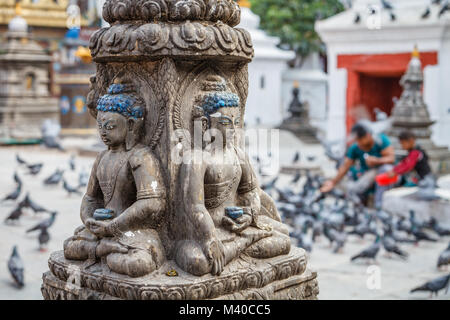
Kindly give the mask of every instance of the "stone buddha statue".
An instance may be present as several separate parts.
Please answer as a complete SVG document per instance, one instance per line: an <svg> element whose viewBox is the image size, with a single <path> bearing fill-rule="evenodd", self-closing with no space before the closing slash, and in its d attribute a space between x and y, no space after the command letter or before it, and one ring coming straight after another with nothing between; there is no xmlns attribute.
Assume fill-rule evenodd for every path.
<svg viewBox="0 0 450 320"><path fill-rule="evenodd" d="M75 234L64 242L64 256L68 259L86 261L85 268L100 261L108 266L111 271L133 277L143 276L159 268L165 260L165 252L159 237L158 230L166 208L165 189L159 162L149 148L141 143L144 132L145 102L135 93L130 83L110 85L106 94L99 99L96 107L99 132L102 140L109 149L99 154L93 166L87 190L82 201L80 213L83 225L75 230Z"/></svg>
<svg viewBox="0 0 450 320"><path fill-rule="evenodd" d="M201 121L204 134L208 129L216 135L214 142L206 146L200 146L201 150L193 150L202 152L202 161L184 162L180 168L180 207L177 211L180 230L175 252L175 259L180 268L192 274L199 276L209 273L219 275L227 264L242 254L255 258L270 258L290 252L290 240L287 229L281 222L273 202L267 202L267 196L258 186L254 172L247 156L236 144L236 131L241 128L241 113L239 97L228 90L225 80L218 76L208 76L202 86L203 92L196 100L193 117L195 121Z"/></svg>

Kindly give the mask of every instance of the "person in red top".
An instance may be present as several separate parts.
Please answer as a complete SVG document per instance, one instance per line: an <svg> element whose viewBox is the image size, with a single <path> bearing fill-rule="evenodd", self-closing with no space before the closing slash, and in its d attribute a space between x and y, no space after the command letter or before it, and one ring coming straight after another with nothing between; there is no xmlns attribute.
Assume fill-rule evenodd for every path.
<svg viewBox="0 0 450 320"><path fill-rule="evenodd" d="M418 145L417 146L415 135L410 131L402 131L399 136L399 140L401 145L404 150L408 151L408 155L399 163L388 173L390 176L399 175L404 175L413 171L417 174L417 182L422 185L431 186L435 184L435 180L432 174L430 166L428 162L428 156L426 152Z"/></svg>

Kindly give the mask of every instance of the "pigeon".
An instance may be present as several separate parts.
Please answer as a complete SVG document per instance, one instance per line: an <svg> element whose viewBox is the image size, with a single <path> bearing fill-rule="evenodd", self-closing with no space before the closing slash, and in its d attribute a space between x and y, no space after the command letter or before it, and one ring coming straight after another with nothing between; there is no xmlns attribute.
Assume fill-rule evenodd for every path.
<svg viewBox="0 0 450 320"><path fill-rule="evenodd" d="M24 207L27 207L33 210L34 213L44 212L48 212L50 211L46 209L39 205L30 199L29 194L28 192L27 194L24 200L23 199L24 205Z"/></svg>
<svg viewBox="0 0 450 320"><path fill-rule="evenodd" d="M426 19L430 16L431 12L431 10L429 6L428 6L424 12L422 13L421 18L422 19Z"/></svg>
<svg viewBox="0 0 450 320"><path fill-rule="evenodd" d="M354 24L356 24L360 23L361 19L361 15L358 13L356 13L354 20Z"/></svg>
<svg viewBox="0 0 450 320"><path fill-rule="evenodd" d="M49 185L51 185L58 184L61 180L63 176L64 170L61 170L57 169L56 171L44 180L44 184Z"/></svg>
<svg viewBox="0 0 450 320"><path fill-rule="evenodd" d="M38 237L39 243L39 247L40 251L45 251L45 247L49 241L50 239L50 235L49 235L47 227L44 227L40 229L41 231Z"/></svg>
<svg viewBox="0 0 450 320"><path fill-rule="evenodd" d="M89 175L87 171L83 169L79 174L79 178L78 180L79 184L78 188L87 186L89 181Z"/></svg>
<svg viewBox="0 0 450 320"><path fill-rule="evenodd" d="M376 235L376 231L371 224L373 218L371 217L373 216L368 216L367 220L365 220L361 223L354 227L354 229L349 232L348 233L348 234L357 235L361 238L365 238L363 237L367 234L372 234Z"/></svg>
<svg viewBox="0 0 450 320"><path fill-rule="evenodd" d="M338 152L335 152L332 147L332 144L328 143L324 141L321 141L322 147L323 145L325 152L325 154L331 161L335 162L335 168L338 169L341 165L344 160L345 157L338 154Z"/></svg>
<svg viewBox="0 0 450 320"><path fill-rule="evenodd" d="M378 108L374 108L375 117L376 121L383 121L387 120L388 116L387 113Z"/></svg>
<svg viewBox="0 0 450 320"><path fill-rule="evenodd" d="M65 179L63 179L63 187L68 193L68 195L71 195L73 193L80 195L81 195L81 192L77 189L79 188L75 188L71 186L67 183Z"/></svg>
<svg viewBox="0 0 450 320"><path fill-rule="evenodd" d="M363 250L363 251L352 257L351 256L351 261L354 261L358 259L363 258L369 259L375 261L375 259L380 249L380 245L379 240L380 242L380 237L381 236L377 235L375 242L369 247Z"/></svg>
<svg viewBox="0 0 450 320"><path fill-rule="evenodd" d="M55 212L52 212L50 217L42 221L33 227L27 230L26 233L29 233L38 230L47 229L52 226L55 220L57 214L56 210Z"/></svg>
<svg viewBox="0 0 450 320"><path fill-rule="evenodd" d="M448 246L440 255L439 255L437 263L437 268L439 269L444 266L446 266L450 264L450 242Z"/></svg>
<svg viewBox="0 0 450 320"><path fill-rule="evenodd" d="M446 14L446 11L450 10L450 4L448 0L446 0L442 5L440 10L439 13L438 17L440 18L445 12Z"/></svg>
<svg viewBox="0 0 450 320"><path fill-rule="evenodd" d="M445 288L446 288L446 294L448 291L450 277L450 273L449 275L439 277L428 282L418 287L411 290L410 293L413 293L419 291L429 291L430 293L430 297L432 297L433 293L437 296L439 291Z"/></svg>
<svg viewBox="0 0 450 320"><path fill-rule="evenodd" d="M383 8L388 10L392 10L394 9L391 3L390 3L386 0L381 0L381 1Z"/></svg>
<svg viewBox="0 0 450 320"><path fill-rule="evenodd" d="M449 236L450 234L450 229L442 227L433 216L430 219L430 226L432 230L436 232L439 236Z"/></svg>
<svg viewBox="0 0 450 320"><path fill-rule="evenodd" d="M310 155L308 157L307 155L307 160L310 162L314 161L316 158L316 156Z"/></svg>
<svg viewBox="0 0 450 320"><path fill-rule="evenodd" d="M313 231L312 238L313 242L316 242L317 237L320 237L323 233L324 228L323 225L323 221L319 220L315 220L313 224ZM320 217L319 218L320 220Z"/></svg>
<svg viewBox="0 0 450 320"><path fill-rule="evenodd" d="M330 232L331 229L328 223L324 223L323 226L323 232L324 236L328 239L330 243L330 247L331 247L334 241L334 239L331 233Z"/></svg>
<svg viewBox="0 0 450 320"><path fill-rule="evenodd" d="M265 191L269 190L274 188L276 181L277 183L278 177L278 176L276 177L270 182L261 186L261 189Z"/></svg>
<svg viewBox="0 0 450 320"><path fill-rule="evenodd" d="M340 252L343 248L345 244L347 237L347 235L344 231L343 233L342 227L340 231L339 231L335 229L330 229L329 232L330 236L334 239L335 247L333 250L333 254L334 253Z"/></svg>
<svg viewBox="0 0 450 320"><path fill-rule="evenodd" d="M18 175L17 172L15 172L13 178L14 176L14 180L17 184L21 185L23 184L22 181Z"/></svg>
<svg viewBox="0 0 450 320"><path fill-rule="evenodd" d="M27 165L27 167L29 170L29 174L33 175L37 175L41 170L43 166L43 163L39 163L35 164Z"/></svg>
<svg viewBox="0 0 450 320"><path fill-rule="evenodd" d="M304 249L308 252L311 252L313 243L312 239L307 233L308 228L307 224L304 224L301 232L292 232L290 236L296 239L297 239L297 246Z"/></svg>
<svg viewBox="0 0 450 320"><path fill-rule="evenodd" d="M301 176L300 172L297 172L293 179L292 178L291 184L295 184L300 180Z"/></svg>
<svg viewBox="0 0 450 320"><path fill-rule="evenodd" d="M12 254L8 262L8 268L10 273L18 287L21 288L24 286L24 267L23 262L20 256L19 257L17 246L14 246L13 249Z"/></svg>
<svg viewBox="0 0 450 320"><path fill-rule="evenodd" d="M396 21L397 17L396 16L393 12L390 12L390 17L391 21Z"/></svg>
<svg viewBox="0 0 450 320"><path fill-rule="evenodd" d="M16 200L19 196L21 192L22 188L22 184L18 184L15 190L9 194L4 197L1 201L2 202L10 200Z"/></svg>
<svg viewBox="0 0 450 320"><path fill-rule="evenodd" d="M297 151L294 156L293 161L292 159L292 164L295 164L299 162L300 160L300 153L301 152Z"/></svg>
<svg viewBox="0 0 450 320"><path fill-rule="evenodd" d="M416 219L415 212L414 210L410 210L409 213L409 219L412 225L412 227L415 227L421 229L426 227L426 225L425 223L420 221Z"/></svg>
<svg viewBox="0 0 450 320"><path fill-rule="evenodd" d="M17 154L16 155L16 160L19 164L20 165L28 165L28 163L24 160Z"/></svg>
<svg viewBox="0 0 450 320"><path fill-rule="evenodd" d="M388 235L384 235L382 239L382 243L384 248L389 254L392 253L393 253L399 256L404 259L408 257L408 253L405 252L400 249L397 245L393 237L392 237Z"/></svg>
<svg viewBox="0 0 450 320"><path fill-rule="evenodd" d="M412 233L415 238L415 242L417 245L419 241L426 241L433 242L437 242L437 239L431 237L426 233L414 226L413 225L412 232Z"/></svg>
<svg viewBox="0 0 450 320"><path fill-rule="evenodd" d="M22 211L22 207L20 205L16 207L5 220L4 222L6 223L8 222L17 221L23 213Z"/></svg>
<svg viewBox="0 0 450 320"><path fill-rule="evenodd" d="M376 213L376 217L382 221L384 223L388 223L390 222L392 218L390 214L385 211L384 211L380 209Z"/></svg>
<svg viewBox="0 0 450 320"><path fill-rule="evenodd" d="M412 224L410 220L407 220L403 217L401 217L397 222L397 224L396 229L398 230L407 232L409 234L413 233L412 232Z"/></svg>
<svg viewBox="0 0 450 320"><path fill-rule="evenodd" d="M74 171L76 166L75 165L75 157L73 154L69 160L69 166L72 171Z"/></svg>
<svg viewBox="0 0 450 320"><path fill-rule="evenodd" d="M388 235L392 237L395 241L395 242L406 243L413 243L416 241L410 238L406 236L402 236L402 233L405 231L401 231L395 230L391 224L391 223L386 224L387 230L385 230L385 235Z"/></svg>
<svg viewBox="0 0 450 320"><path fill-rule="evenodd" d="M51 136L44 136L42 140L42 142L47 148L52 149L57 149L61 151L64 151L64 149L60 143L57 139L57 137Z"/></svg>

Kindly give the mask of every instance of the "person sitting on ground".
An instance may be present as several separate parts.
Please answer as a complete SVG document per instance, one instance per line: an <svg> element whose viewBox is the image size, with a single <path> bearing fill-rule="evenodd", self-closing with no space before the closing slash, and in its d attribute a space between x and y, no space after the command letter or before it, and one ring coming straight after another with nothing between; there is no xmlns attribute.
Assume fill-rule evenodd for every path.
<svg viewBox="0 0 450 320"><path fill-rule="evenodd" d="M409 173L415 173L413 180L416 185L418 184L422 187L434 187L436 183L430 166L428 160L428 155L416 142L416 136L410 131L405 130L400 133L399 137L399 141L402 147L402 149L408 151L408 155L390 171L387 174L392 177L396 175L405 175Z"/></svg>
<svg viewBox="0 0 450 320"><path fill-rule="evenodd" d="M395 160L394 149L388 137L382 133L374 136L367 127L357 122L351 129L351 133L356 140L348 149L344 163L340 167L336 176L332 179L325 182L321 188L321 192L325 193L331 191L341 180L347 173L352 166L354 166L357 160L359 161L360 170L356 176L356 181L350 181L347 185L347 193L352 196L355 195L362 197L373 187L375 188L375 207L381 209L382 193L390 187L380 186L375 183L375 177L380 173L390 171Z"/></svg>

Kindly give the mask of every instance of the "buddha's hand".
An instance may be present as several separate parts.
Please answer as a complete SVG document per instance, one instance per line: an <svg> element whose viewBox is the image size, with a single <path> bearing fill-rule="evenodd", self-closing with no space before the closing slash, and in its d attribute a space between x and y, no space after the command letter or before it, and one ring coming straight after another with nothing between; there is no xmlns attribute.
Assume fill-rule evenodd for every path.
<svg viewBox="0 0 450 320"><path fill-rule="evenodd" d="M86 227L94 234L98 237L101 238L107 237L111 237L114 235L110 232L111 228L109 226L111 222L104 221L100 221L90 218L85 221L85 223Z"/></svg>
<svg viewBox="0 0 450 320"><path fill-rule="evenodd" d="M222 225L228 230L232 232L239 233L241 232L249 226L250 226L252 222L252 218L251 214L247 213L244 210L244 214L241 217L234 219L225 215L222 220Z"/></svg>
<svg viewBox="0 0 450 320"><path fill-rule="evenodd" d="M211 264L211 275L220 275L223 270L225 262L224 246L220 240L215 237L211 237L213 238L208 239L203 242L203 252Z"/></svg>
<svg viewBox="0 0 450 320"><path fill-rule="evenodd" d="M127 248L116 241L109 239L106 238L101 240L96 248L96 256L98 257L102 257L110 254L111 253L122 253L124 254L128 252Z"/></svg>

